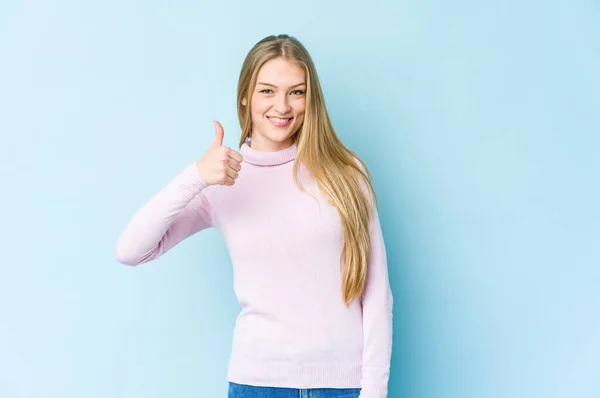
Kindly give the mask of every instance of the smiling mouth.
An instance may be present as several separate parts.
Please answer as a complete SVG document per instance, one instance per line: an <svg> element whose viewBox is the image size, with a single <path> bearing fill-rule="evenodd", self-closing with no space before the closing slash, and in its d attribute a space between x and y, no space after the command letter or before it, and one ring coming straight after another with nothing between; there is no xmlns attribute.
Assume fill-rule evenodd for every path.
<svg viewBox="0 0 600 398"><path fill-rule="evenodd" d="M276 127L284 127L290 124L293 119L293 117L291 118L283 118L271 117L267 116L271 123L273 125Z"/></svg>

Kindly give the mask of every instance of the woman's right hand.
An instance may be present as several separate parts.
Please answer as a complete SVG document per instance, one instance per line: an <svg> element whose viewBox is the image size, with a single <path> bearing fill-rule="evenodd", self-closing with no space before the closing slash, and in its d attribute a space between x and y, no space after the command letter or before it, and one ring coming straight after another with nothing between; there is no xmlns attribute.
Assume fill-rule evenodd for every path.
<svg viewBox="0 0 600 398"><path fill-rule="evenodd" d="M238 176L243 158L240 153L222 145L224 134L223 126L217 121L212 121L215 125L216 130L214 139L211 145L201 159L196 162L196 166L201 177L209 185L223 185L232 186Z"/></svg>

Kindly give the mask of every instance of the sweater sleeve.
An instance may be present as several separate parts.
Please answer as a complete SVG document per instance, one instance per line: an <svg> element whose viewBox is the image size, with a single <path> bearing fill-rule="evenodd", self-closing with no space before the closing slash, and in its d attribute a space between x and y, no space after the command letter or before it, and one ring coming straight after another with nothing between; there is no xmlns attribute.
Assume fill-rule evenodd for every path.
<svg viewBox="0 0 600 398"><path fill-rule="evenodd" d="M166 186L135 213L121 234L116 243L115 252L118 262L128 265L138 265L158 258L180 242L197 232L213 225L210 206L202 192L208 185L201 177L194 162L185 168Z"/></svg>
<svg viewBox="0 0 600 398"><path fill-rule="evenodd" d="M371 252L368 264L367 279L366 287L362 297L364 347L363 348L363 365L360 398L387 398L392 346L392 318L393 298L389 281L385 245L376 206L373 203L373 212L370 224L371 244Z"/></svg>

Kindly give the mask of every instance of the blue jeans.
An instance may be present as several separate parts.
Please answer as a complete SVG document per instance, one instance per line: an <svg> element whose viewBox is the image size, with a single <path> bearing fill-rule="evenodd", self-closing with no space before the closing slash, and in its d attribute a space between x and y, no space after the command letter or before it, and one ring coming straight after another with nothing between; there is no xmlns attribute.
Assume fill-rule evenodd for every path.
<svg viewBox="0 0 600 398"><path fill-rule="evenodd" d="M303 389L272 387L260 387L240 384L229 382L228 398L358 398L361 390L360 388L345 388L341 389L331 388Z"/></svg>

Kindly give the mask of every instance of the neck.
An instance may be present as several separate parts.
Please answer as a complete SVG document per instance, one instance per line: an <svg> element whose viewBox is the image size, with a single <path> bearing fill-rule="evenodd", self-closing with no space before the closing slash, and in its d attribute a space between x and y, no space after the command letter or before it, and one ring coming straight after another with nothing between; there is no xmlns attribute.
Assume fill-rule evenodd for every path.
<svg viewBox="0 0 600 398"><path fill-rule="evenodd" d="M252 138L249 144L252 149L256 151L267 152L274 152L281 151L288 148L294 144L293 138L291 137L286 140L281 142L271 141L263 138L259 136Z"/></svg>

